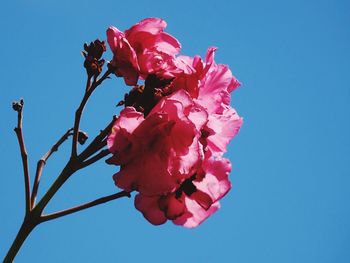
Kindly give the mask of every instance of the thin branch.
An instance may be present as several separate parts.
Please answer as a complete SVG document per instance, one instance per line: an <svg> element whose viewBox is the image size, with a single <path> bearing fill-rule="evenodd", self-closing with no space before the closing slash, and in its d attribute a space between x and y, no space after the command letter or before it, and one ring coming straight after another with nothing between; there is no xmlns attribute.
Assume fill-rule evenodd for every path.
<svg viewBox="0 0 350 263"><path fill-rule="evenodd" d="M103 148L107 143L106 138L110 132L117 118L118 117L114 116L113 117L110 123L104 129L100 131L99 135L97 135L94 139L82 152L79 156L79 157L81 160L85 160L95 153L97 151Z"/></svg>
<svg viewBox="0 0 350 263"><path fill-rule="evenodd" d="M103 158L109 154L110 154L110 151L107 149L103 149L105 150L102 150L97 154L89 159L82 163L80 167L81 167L80 169L90 165L98 161Z"/></svg>
<svg viewBox="0 0 350 263"><path fill-rule="evenodd" d="M109 78L109 76L112 72L112 70L110 69L108 69L101 78L96 81L94 81L96 87L100 85L105 79Z"/></svg>
<svg viewBox="0 0 350 263"><path fill-rule="evenodd" d="M38 162L37 165L36 174L32 190L31 199L31 207L34 207L35 202L37 195L38 190L43 169L47 161L53 153L57 151L60 146L67 140L70 135L73 135L72 130L73 132L73 128L70 128L51 148Z"/></svg>
<svg viewBox="0 0 350 263"><path fill-rule="evenodd" d="M78 166L78 162L77 159L69 159L68 163L65 166L61 172L56 179L33 209L33 212L36 212L37 214L41 214L44 209L49 202L55 194L60 188L69 178L72 174L78 170L79 170Z"/></svg>
<svg viewBox="0 0 350 263"><path fill-rule="evenodd" d="M89 98L95 89L111 74L111 70L107 70L102 77L98 80L94 79L92 84L90 84L91 78L91 76L88 76L88 77L85 94L77 110L76 110L74 123L73 136L72 146L71 155L72 159L77 157L77 146L79 129L81 117L86 104Z"/></svg>
<svg viewBox="0 0 350 263"><path fill-rule="evenodd" d="M18 117L17 126L14 130L17 136L18 141L20 148L21 155L23 168L24 177L25 193L26 215L30 212L31 208L30 201L30 179L28 163L28 157L25 145L23 133L22 128L22 112L24 104L24 100L22 99L21 98L20 102L14 102L13 105L13 109L18 112Z"/></svg>
<svg viewBox="0 0 350 263"><path fill-rule="evenodd" d="M94 89L91 86L89 89L88 87L81 102L77 110L76 110L74 123L73 134L72 147L71 156L75 158L77 155L77 147L78 139L79 127L82 114L85 106L88 100Z"/></svg>
<svg viewBox="0 0 350 263"><path fill-rule="evenodd" d="M52 198L55 194L60 188L70 177L74 173L78 170L83 160L81 156L77 157L77 145L79 132L79 128L81 116L86 103L92 93L97 86L101 84L104 79L106 79L110 73L112 72L108 69L101 79L94 82L85 94L79 107L76 112L75 121L73 131L72 149L71 156L68 162L54 182L48 190L37 204L34 209L37 213L41 214L41 213ZM88 157L96 152L95 149ZM91 142L89 146L91 146Z"/></svg>
<svg viewBox="0 0 350 263"><path fill-rule="evenodd" d="M41 216L41 222L43 222L58 218L67 215L80 211L90 208L94 206L102 204L119 198L126 197L131 197L130 192L122 191L121 192L107 196L103 197L87 203L74 207L69 209L56 212L51 214Z"/></svg>
<svg viewBox="0 0 350 263"><path fill-rule="evenodd" d="M91 77L89 74L87 77L87 81L86 85L85 92L87 92L91 86Z"/></svg>

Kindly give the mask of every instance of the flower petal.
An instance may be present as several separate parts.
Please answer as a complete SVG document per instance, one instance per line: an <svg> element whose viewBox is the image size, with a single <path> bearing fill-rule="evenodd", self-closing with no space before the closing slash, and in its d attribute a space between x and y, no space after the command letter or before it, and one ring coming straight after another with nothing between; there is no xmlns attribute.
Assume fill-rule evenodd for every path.
<svg viewBox="0 0 350 263"><path fill-rule="evenodd" d="M217 202L211 205L211 207L207 210L200 206L196 201L186 197L185 199L186 205L188 212L174 220L173 219L173 223L177 225L181 225L187 228L193 228L198 226L199 225L206 219L220 208L220 204Z"/></svg>
<svg viewBox="0 0 350 263"><path fill-rule="evenodd" d="M203 169L205 173L203 180L199 181L195 181L193 182L197 189L205 193L209 194L213 201L215 202L221 199L231 188L231 184L229 180L228 181L228 176L231 170L231 164L229 160L224 158L217 157L215 158L210 158L206 160L203 164Z"/></svg>
<svg viewBox="0 0 350 263"><path fill-rule="evenodd" d="M147 196L139 194L135 196L135 200L134 202L136 209L140 211L147 220L151 223L155 225L159 225L164 224L167 220L167 219L164 214L164 212L159 209L158 202L158 197L154 196Z"/></svg>
<svg viewBox="0 0 350 263"><path fill-rule="evenodd" d="M243 120L232 107L226 107L221 114L211 114L208 119L206 126L206 128L210 131L209 135L207 139L207 144L208 148L213 155L215 153L221 155L226 152L226 148L231 139L238 133L243 123Z"/></svg>
<svg viewBox="0 0 350 263"><path fill-rule="evenodd" d="M227 66L219 64L213 70L208 72L207 76L202 82L199 89L198 103L207 109L209 113L214 113L221 114L225 104L227 107L230 103L230 95L228 90L232 82L233 76L231 72Z"/></svg>
<svg viewBox="0 0 350 263"><path fill-rule="evenodd" d="M135 129L139 124L143 122L144 118L142 113L138 112L132 107L127 107L121 111L120 116L115 122L113 126L110 134L107 139L107 145L110 152L118 155L123 153L131 147L132 140L131 135Z"/></svg>
<svg viewBox="0 0 350 263"><path fill-rule="evenodd" d="M115 74L120 77L124 77L125 83L128 85L136 85L138 79L139 73L139 67L136 53L128 41L125 37L124 33L120 31L114 27L109 27L107 31L107 40L114 55L113 59L111 63L115 69Z"/></svg>

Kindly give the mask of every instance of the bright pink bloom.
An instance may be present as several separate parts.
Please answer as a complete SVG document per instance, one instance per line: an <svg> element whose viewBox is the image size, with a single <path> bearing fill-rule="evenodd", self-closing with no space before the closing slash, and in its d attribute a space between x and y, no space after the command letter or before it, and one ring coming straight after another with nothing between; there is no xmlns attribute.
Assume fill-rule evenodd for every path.
<svg viewBox="0 0 350 263"><path fill-rule="evenodd" d="M150 196L142 194L138 194L135 199L135 207L142 212L146 219L153 224L157 225L165 223L168 220L172 220L175 224L184 226L189 228L196 227L217 210L220 206L218 202L230 189L231 185L228 178L231 168L231 164L227 159L219 158L211 158L205 160L198 172L205 174L203 178L199 175L193 179L191 178L184 181L172 192L161 196L157 195Z"/></svg>
<svg viewBox="0 0 350 263"><path fill-rule="evenodd" d="M237 134L243 122L234 109L230 107L231 92L235 89L240 86L240 82L233 76L228 66L221 64L216 64L214 60L214 55L216 50L215 46L208 49L204 62L198 55L193 58L184 56L177 57L177 62L184 71L171 83L173 90L183 89L187 90L196 103L205 108L209 115L208 121L202 131L203 135L203 145L208 147L204 150L208 150L210 154L221 155L226 152L226 148L231 139Z"/></svg>
<svg viewBox="0 0 350 263"><path fill-rule="evenodd" d="M110 161L121 166L120 171L114 175L114 179L117 186L129 191L136 190L144 194L153 195L167 193L175 189L178 183L192 175L199 165L199 160L202 158L201 147L199 140L201 134L200 131L207 119L207 114L202 108L195 105L185 91L179 91L165 98L155 106L145 119L142 113L136 112L134 108L130 107L125 108L116 122L108 139L108 146L110 150L114 155Z"/></svg>
<svg viewBox="0 0 350 263"><path fill-rule="evenodd" d="M168 34L163 32L166 26L166 22L164 20L157 18L147 18L138 23L125 31L125 34L114 27L110 27L107 31L107 39L114 56L111 64L116 67L116 76L123 76L127 85L136 85L139 76L144 79L151 73L163 78L172 78L180 71L175 65L175 56L179 51L181 46L177 39Z"/></svg>
<svg viewBox="0 0 350 263"><path fill-rule="evenodd" d="M124 77L125 83L128 85L136 85L139 75L139 67L137 59L136 53L128 41L125 37L124 33L120 31L114 27L110 27L107 31L107 39L111 49L114 55L113 59L111 63L115 69L115 74L120 77Z"/></svg>
<svg viewBox="0 0 350 263"><path fill-rule="evenodd" d="M231 140L239 131L243 123L243 120L237 113L234 109L230 107L226 107L221 114L213 114L209 115L208 121L203 129L202 134L205 136L207 149L206 149L209 153L216 156L220 156L226 152L226 148L228 144Z"/></svg>
<svg viewBox="0 0 350 263"><path fill-rule="evenodd" d="M165 53L171 55L175 55L179 53L181 46L177 39L167 33L163 32L167 25L165 21L159 18L146 18L138 23L127 30L125 32L126 37L135 50L138 54L142 54L144 50L150 50L154 49Z"/></svg>
<svg viewBox="0 0 350 263"><path fill-rule="evenodd" d="M179 74L172 84L173 90L184 89L190 94L193 99L196 99L197 103L201 105L208 110L209 113L222 113L225 107L230 105L230 93L235 89L240 86L240 82L235 78L227 65L220 64L216 64L214 60L214 55L217 48L215 47L210 47L207 52L206 57L204 62L198 55L193 58L184 56L180 56L176 58L177 65L181 68L183 74Z"/></svg>
<svg viewBox="0 0 350 263"><path fill-rule="evenodd" d="M223 157L229 142L238 133L243 121L230 105L231 94L240 84L226 65L216 63L214 59L215 47L209 48L204 61L199 57L177 56L181 46L176 39L164 32L167 23L157 18L148 18L133 26L124 33L112 27L107 30L108 42L114 54L112 64L116 69L116 75L123 76L127 85L136 85L138 78L145 79L145 85L137 87L125 97L125 105L134 106L123 109L108 138L108 148L113 154L109 162L120 166L120 171L113 176L116 185L127 191L137 190L139 194L135 197L135 206L150 223L157 225L162 224L171 219L175 224L187 227L196 227L217 210L220 206L218 201L232 188L227 176L231 170L231 163Z"/></svg>
<svg viewBox="0 0 350 263"><path fill-rule="evenodd" d="M201 75L202 79L200 81L198 91L198 96L195 101L200 105L206 109L209 115L208 121L203 130L206 138L208 148L205 150L208 150L210 154L221 155L225 152L228 144L231 140L238 132L243 123L243 120L234 109L230 107L230 102L231 98L230 93L235 89L240 86L240 82L233 76L228 66L220 64L216 64L214 60L214 53L215 49L209 49L207 53L205 65L201 66L202 70Z"/></svg>
<svg viewBox="0 0 350 263"><path fill-rule="evenodd" d="M207 52L205 63L198 55L192 58L187 56L180 56L176 58L176 63L178 67L182 69L182 74L178 74L176 78L172 83L173 90L184 89L190 94L192 98L197 99L199 95L199 88L203 84L208 72L211 67L216 65L214 62L214 53L217 49L214 47L210 47Z"/></svg>

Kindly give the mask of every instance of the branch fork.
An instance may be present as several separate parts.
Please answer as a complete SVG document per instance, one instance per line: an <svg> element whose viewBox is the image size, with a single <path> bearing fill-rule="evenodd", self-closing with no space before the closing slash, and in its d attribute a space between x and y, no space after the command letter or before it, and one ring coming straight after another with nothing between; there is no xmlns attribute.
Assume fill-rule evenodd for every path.
<svg viewBox="0 0 350 263"><path fill-rule="evenodd" d="M107 137L116 119L115 115L112 120L91 142L81 153L78 153L78 141L81 145L87 140L87 135L79 130L80 123L84 109L91 95L102 82L109 77L112 72L110 68L98 80L96 75L88 74L87 82L85 92L81 102L75 113L74 126L66 131L41 159L37 163L36 171L32 189L30 191L30 178L28 160L28 156L25 145L22 126L24 100L22 99L18 102L14 102L12 106L14 110L18 112L17 125L14 130L17 136L22 159L25 191L25 201L26 207L24 219L21 227L10 249L3 262L12 262L24 241L35 227L41 223L58 218L90 208L123 197L130 197L130 192L124 191L110 195L64 210L48 214L43 213L46 206L52 198L61 187L75 172L88 166L100 160L111 153L107 149L103 149L107 143ZM71 155L65 166L52 185L38 202L36 201L40 183L44 168L48 160L71 135L72 137Z"/></svg>

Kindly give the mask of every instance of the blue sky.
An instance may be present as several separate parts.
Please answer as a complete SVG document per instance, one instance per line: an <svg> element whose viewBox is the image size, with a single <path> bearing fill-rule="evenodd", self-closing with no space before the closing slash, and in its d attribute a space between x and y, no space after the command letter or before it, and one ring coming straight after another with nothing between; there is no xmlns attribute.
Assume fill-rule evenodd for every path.
<svg viewBox="0 0 350 263"><path fill-rule="evenodd" d="M83 43L98 38L105 39L105 29L112 24L123 30L145 17L163 17L168 23L167 31L181 40L183 55L204 55L207 48L212 45L219 47L216 58L219 63L228 64L243 86L233 93L232 104L246 120L239 134L231 143L227 155L233 163L231 178L233 189L222 202L221 210L196 229L188 230L169 223L159 227L152 226L133 208L133 199L123 199L40 225L30 236L19 253L16 262L235 262L243 263L258 262L316 262L350 262L350 105L350 71L350 4L343 0L279 1L275 0L205 1L104 1L98 5L96 1L17 0L3 2L0 11L2 62L0 66L1 87L0 112L2 119L0 126L1 170L0 199L0 259L4 256L21 223L24 209L22 173L16 138L13 130L17 117L10 107L12 101L21 97L25 98L24 126L32 173L36 162L73 122L73 113L84 91L85 75L81 53ZM116 168L101 163L76 174L57 195L47 209L49 213L116 192L111 176ZM119 79L113 78L97 91L87 108L81 127L93 137L116 111L115 105L128 90ZM47 165L40 190L41 194L52 182L67 158L69 149L68 143Z"/></svg>

